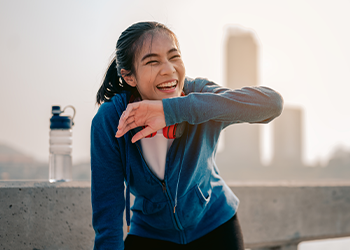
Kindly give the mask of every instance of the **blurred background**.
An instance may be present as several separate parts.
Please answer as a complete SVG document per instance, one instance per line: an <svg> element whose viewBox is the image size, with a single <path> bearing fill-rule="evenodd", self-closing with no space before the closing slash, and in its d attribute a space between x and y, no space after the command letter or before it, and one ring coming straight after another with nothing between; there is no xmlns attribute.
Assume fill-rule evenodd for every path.
<svg viewBox="0 0 350 250"><path fill-rule="evenodd" d="M350 132L349 128L350 86L350 26L350 1L315 1L309 0L279 1L275 0L257 1L181 1L142 0L128 1L88 1L0 0L0 180L23 179L48 179L49 129L52 105L72 105L77 109L73 130L73 178L77 180L90 179L90 123L98 108L94 100L120 33L133 23L144 20L155 20L165 24L178 35L187 75L191 77L205 77L219 84L233 88L262 85L270 87L281 93L285 102L284 113L277 119L268 125L236 125L225 130L221 137L217 161L221 173L226 181L275 181L338 182L350 180ZM314 249L327 249L324 243ZM312 249L300 244L301 249Z"/></svg>

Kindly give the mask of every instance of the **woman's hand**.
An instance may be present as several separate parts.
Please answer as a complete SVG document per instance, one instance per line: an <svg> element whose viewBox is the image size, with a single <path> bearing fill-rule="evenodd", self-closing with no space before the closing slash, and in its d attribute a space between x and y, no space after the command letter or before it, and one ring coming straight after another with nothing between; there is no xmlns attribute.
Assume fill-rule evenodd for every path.
<svg viewBox="0 0 350 250"><path fill-rule="evenodd" d="M165 127L166 125L162 101L160 100L152 101L147 100L129 104L123 113L119 120L118 130L115 136L118 138L122 136L130 130L134 128L142 126L147 126L132 137L132 143L133 143L145 137L150 134L155 132Z"/></svg>

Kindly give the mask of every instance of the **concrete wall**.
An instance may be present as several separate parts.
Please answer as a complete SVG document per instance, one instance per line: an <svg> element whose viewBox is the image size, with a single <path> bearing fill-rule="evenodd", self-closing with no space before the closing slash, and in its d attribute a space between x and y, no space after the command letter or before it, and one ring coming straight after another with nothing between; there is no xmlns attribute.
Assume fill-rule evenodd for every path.
<svg viewBox="0 0 350 250"><path fill-rule="evenodd" d="M297 249L296 245L302 241L350 236L350 183L320 184L274 183L276 184L251 184L243 183L242 185L236 184L230 184L231 188L239 198L241 202L238 211L238 216L241 222L245 242L250 248L286 246L286 249Z"/></svg>
<svg viewBox="0 0 350 250"><path fill-rule="evenodd" d="M33 250L54 249L92 249L94 233L91 225L90 182L76 182L51 184L47 182L0 182L0 250L27 249Z"/></svg>
<svg viewBox="0 0 350 250"><path fill-rule="evenodd" d="M246 247L254 249L276 249L295 250L299 242L307 240L350 236L350 183L326 185L309 185L286 183L265 184L232 183L229 185L240 199L241 203L238 211L238 215L242 228ZM92 249L94 234L91 223L90 182L76 182L51 184L47 182L0 182L0 249L28 249L32 250L53 249Z"/></svg>

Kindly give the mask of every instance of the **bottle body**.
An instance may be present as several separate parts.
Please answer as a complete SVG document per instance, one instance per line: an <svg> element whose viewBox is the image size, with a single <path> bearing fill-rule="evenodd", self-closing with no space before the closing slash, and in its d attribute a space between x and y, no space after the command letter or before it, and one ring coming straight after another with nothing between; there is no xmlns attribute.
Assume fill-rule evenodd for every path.
<svg viewBox="0 0 350 250"><path fill-rule="evenodd" d="M72 129L50 129L50 146L49 169L49 182L63 182L72 180L72 155L71 157L72 149Z"/></svg>

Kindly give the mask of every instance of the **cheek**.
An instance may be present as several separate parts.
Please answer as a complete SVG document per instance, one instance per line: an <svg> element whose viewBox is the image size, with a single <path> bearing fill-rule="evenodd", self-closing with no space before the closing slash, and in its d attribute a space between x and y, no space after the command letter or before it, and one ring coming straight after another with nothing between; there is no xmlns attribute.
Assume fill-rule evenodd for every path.
<svg viewBox="0 0 350 250"><path fill-rule="evenodd" d="M142 76L144 81L146 84L150 84L154 81L156 76L157 76L157 68L151 67L149 69L144 71Z"/></svg>
<svg viewBox="0 0 350 250"><path fill-rule="evenodd" d="M151 71L153 70L143 70L138 72L138 82L139 88L146 89L147 89L152 82L154 77L154 72Z"/></svg>
<svg viewBox="0 0 350 250"><path fill-rule="evenodd" d="M176 62L175 68L176 66L176 70L177 70L179 74L184 74L185 72L185 67L182 61L177 63Z"/></svg>
<svg viewBox="0 0 350 250"><path fill-rule="evenodd" d="M179 73L181 78L185 78L185 69L184 65L182 65L179 70Z"/></svg>

